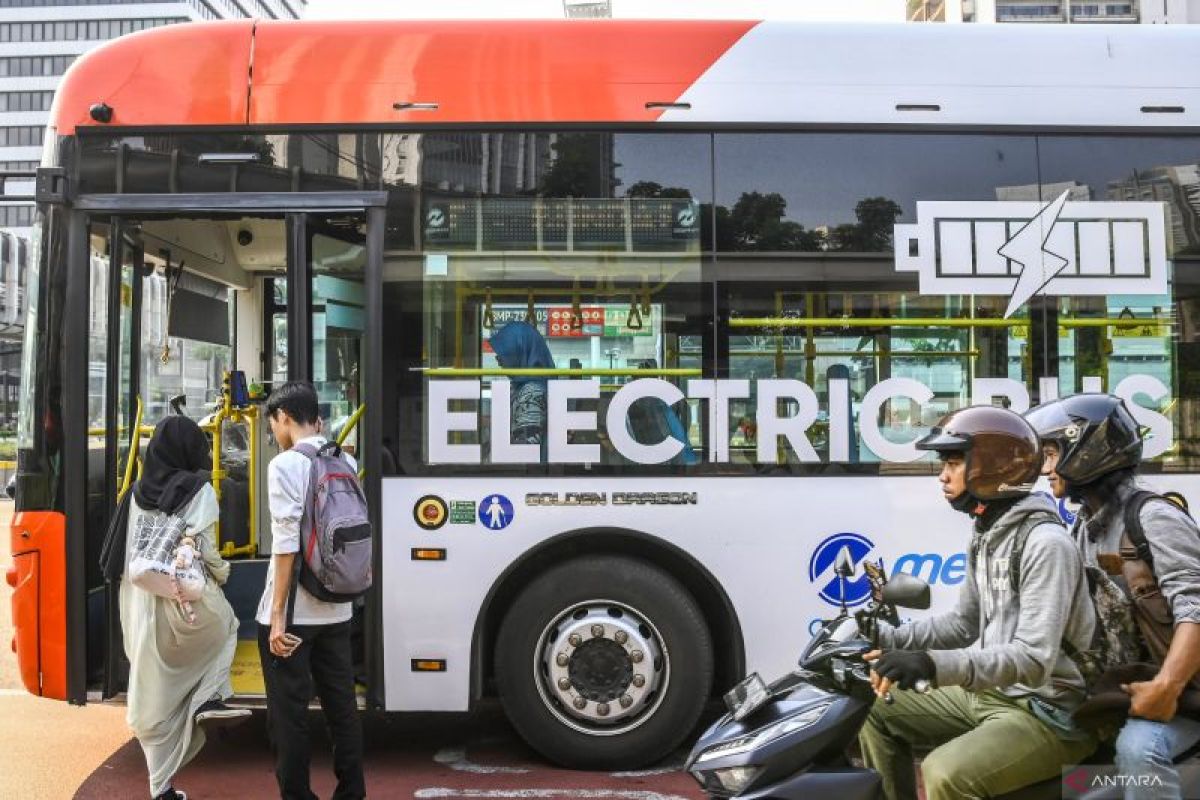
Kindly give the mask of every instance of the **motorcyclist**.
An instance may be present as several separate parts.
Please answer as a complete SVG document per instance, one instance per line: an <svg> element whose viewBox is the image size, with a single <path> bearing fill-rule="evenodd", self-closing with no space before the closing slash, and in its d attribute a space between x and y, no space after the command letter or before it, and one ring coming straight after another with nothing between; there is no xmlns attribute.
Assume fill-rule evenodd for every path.
<svg viewBox="0 0 1200 800"><path fill-rule="evenodd" d="M948 414L915 446L937 453L943 465L939 477L946 502L973 520L967 573L953 611L895 627L880 622L875 632L881 649L869 655L876 694L894 697L893 703L876 702L859 737L864 761L881 774L885 795L892 800L917 798L913 747L932 748L920 766L928 800L993 796L1061 775L1063 765L1076 763L1094 750L1095 737L1074 724L1069 713L1084 697L1084 679L1067 651L1084 651L1090 644L1095 620L1078 551L1066 535L1053 503L1044 495L1030 493L1042 462L1039 440L1030 425L1017 413L993 406L972 406ZM926 693L893 690L914 688L923 679L937 687Z"/></svg>
<svg viewBox="0 0 1200 800"><path fill-rule="evenodd" d="M1083 393L1039 405L1025 414L1041 438L1045 456L1043 468L1055 496L1082 503L1071 533L1087 565L1110 574L1126 593L1131 589L1127 577L1137 581L1139 564L1146 564L1153 591L1132 593L1139 601L1130 598L1135 626L1133 633L1153 666L1143 680L1128 681L1120 688L1129 695L1129 715L1115 742L1117 768L1132 779L1123 782L1126 798L1182 798L1181 778L1171 760L1200 740L1200 721L1176 713L1181 699L1195 701L1200 665L1200 531L1185 509L1165 495L1160 498L1144 494L1134 479L1142 459L1143 443L1138 424L1120 397L1097 393ZM1134 513L1148 547L1149 562L1141 558L1128 536L1128 513Z"/></svg>

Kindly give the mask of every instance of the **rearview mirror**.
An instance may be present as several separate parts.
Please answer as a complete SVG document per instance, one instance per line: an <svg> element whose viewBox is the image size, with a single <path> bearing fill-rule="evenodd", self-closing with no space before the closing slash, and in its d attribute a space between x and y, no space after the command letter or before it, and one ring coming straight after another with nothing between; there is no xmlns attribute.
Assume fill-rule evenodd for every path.
<svg viewBox="0 0 1200 800"><path fill-rule="evenodd" d="M921 610L928 609L930 605L930 586L924 580L906 573L898 572L893 574L883 587L881 597L882 601L899 607Z"/></svg>
<svg viewBox="0 0 1200 800"><path fill-rule="evenodd" d="M852 555L848 546L843 546L836 557L834 569L836 575L846 579L853 577L855 573L855 566Z"/></svg>

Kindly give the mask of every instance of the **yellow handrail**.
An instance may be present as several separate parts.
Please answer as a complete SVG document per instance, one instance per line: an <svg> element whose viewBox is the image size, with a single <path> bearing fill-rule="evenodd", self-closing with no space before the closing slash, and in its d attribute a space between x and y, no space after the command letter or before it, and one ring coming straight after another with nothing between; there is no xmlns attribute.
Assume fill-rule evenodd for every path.
<svg viewBox="0 0 1200 800"><path fill-rule="evenodd" d="M340 447L360 421L367 405L361 403L339 433L336 439L336 444Z"/></svg>
<svg viewBox="0 0 1200 800"><path fill-rule="evenodd" d="M1058 323L1059 327L1068 329L1077 328L1106 327L1129 328L1136 328L1148 325L1163 325L1170 324L1170 320L1159 318L1148 318L1125 317L1121 318L1088 318L1060 319Z"/></svg>
<svg viewBox="0 0 1200 800"><path fill-rule="evenodd" d="M138 397L136 401L135 421L131 431L130 442L123 482L117 497L117 502L120 503L127 491L132 487L134 466L138 459L140 447L140 436L142 432L141 420L143 412L142 399Z"/></svg>
<svg viewBox="0 0 1200 800"><path fill-rule="evenodd" d="M971 318L818 318L770 317L738 318L729 318L728 325L732 328L786 327L801 328L828 327L929 327L938 328L1023 327L1031 324L1029 319ZM1156 318L1121 317L1117 318L1060 318L1057 323L1059 328L1113 327L1134 328L1150 324L1166 324L1168 320Z"/></svg>
<svg viewBox="0 0 1200 800"><path fill-rule="evenodd" d="M789 327L802 328L825 327L1015 327L1029 325L1029 319L978 319L956 318L818 318L774 317L736 318L728 319L729 328L769 327Z"/></svg>
<svg viewBox="0 0 1200 800"><path fill-rule="evenodd" d="M104 436L107 432L107 428L101 427L94 427L88 429L88 437ZM144 436L148 436L153 434L155 426L151 425L140 425L140 435ZM124 433L128 430L127 426L121 425L117 429L118 436Z"/></svg>
<svg viewBox="0 0 1200 800"><path fill-rule="evenodd" d="M258 430L258 408L252 405L244 408L233 406L230 382L230 372L225 372L222 391L223 401L210 423L201 427L213 435L213 466L211 482L219 504L221 493L220 481L226 477L225 472L221 467L222 426L227 422L242 423L249 427L249 470L247 491L248 495L248 543L237 547L231 540L221 544L220 521L215 526L216 542L221 556L227 558L238 555L254 555L257 550L257 528L258 516L256 487L258 479Z"/></svg>

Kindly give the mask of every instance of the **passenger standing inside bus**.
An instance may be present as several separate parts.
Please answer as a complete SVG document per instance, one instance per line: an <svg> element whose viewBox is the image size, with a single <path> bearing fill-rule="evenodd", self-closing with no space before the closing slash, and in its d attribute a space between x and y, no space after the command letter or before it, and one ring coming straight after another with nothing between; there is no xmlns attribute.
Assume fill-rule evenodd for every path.
<svg viewBox="0 0 1200 800"><path fill-rule="evenodd" d="M1081 560L1048 497L1030 493L1043 459L1035 430L1017 413L991 406L973 406L948 414L916 446L940 455L943 499L973 520L967 572L953 611L894 627L882 622L875 633L884 652L865 656L874 662L871 681L881 697L894 687L913 689L923 680L937 687L925 694L909 691L892 692L893 703L876 702L859 736L865 762L879 772L888 800L916 800L913 746L934 747L921 764L926 798L937 800L995 796L1061 775L1061 768L1088 756L1097 745L1092 735L1074 725L1069 713L1083 701L1086 682L1066 650L1087 651L1096 623Z"/></svg>
<svg viewBox="0 0 1200 800"><path fill-rule="evenodd" d="M1083 504L1071 531L1087 565L1118 580L1137 631L1129 633L1153 663L1143 666L1141 679L1124 677L1120 689L1128 695L1129 715L1117 735L1114 760L1124 778L1126 800L1176 800L1184 795L1181 777L1172 760L1200 741L1200 677L1200 530L1186 511L1168 498L1140 489L1135 477L1142 458L1142 436L1138 424L1120 397L1086 392L1039 405L1025 414L1041 439L1045 454L1044 472L1056 498L1067 497Z"/></svg>
<svg viewBox="0 0 1200 800"><path fill-rule="evenodd" d="M513 444L544 444L546 435L547 403L547 381L545 377L531 376L515 376L511 379L511 440ZM553 358L543 336L531 325L523 320L508 323L490 338L490 343L500 366L505 369L521 369L530 368L555 369Z"/></svg>
<svg viewBox="0 0 1200 800"><path fill-rule="evenodd" d="M212 459L207 438L195 422L185 416L169 416L158 424L147 448L142 476L134 485L127 532L125 578L120 586L120 608L125 651L130 664L127 719L147 757L151 796L165 800L186 800L186 795L171 786L176 773L197 754L206 739L202 724L243 720L250 711L225 707L222 700L231 696L230 671L236 647L237 619L219 584L225 584L231 568L217 553L214 532L219 513L215 491L201 472L212 467ZM191 603L191 619L182 603L134 586L128 578L128 558L137 551L137 536L149 536L170 522L169 517L182 518L184 535L192 537L209 577L200 600Z"/></svg>
<svg viewBox="0 0 1200 800"><path fill-rule="evenodd" d="M332 737L334 769L338 781L333 800L355 800L366 796L362 761L363 741L355 694L351 634L352 603L323 603L291 578L300 544L300 524L309 489L311 461L293 447L306 443L318 450L328 441L321 435L317 394L311 383L295 381L278 386L269 396L266 408L271 431L282 452L268 466L269 505L272 521L272 555L256 618L259 625L259 649L267 695L269 730L275 753L277 783L283 800L316 800L310 786L310 747L307 709L315 690ZM292 626L287 625L287 598L294 583L296 593ZM353 458L343 454L352 469L358 470Z"/></svg>

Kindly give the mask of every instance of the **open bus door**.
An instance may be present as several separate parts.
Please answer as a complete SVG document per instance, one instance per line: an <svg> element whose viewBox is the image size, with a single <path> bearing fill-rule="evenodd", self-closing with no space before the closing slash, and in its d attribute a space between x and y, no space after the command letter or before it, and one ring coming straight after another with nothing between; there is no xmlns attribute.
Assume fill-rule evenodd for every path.
<svg viewBox="0 0 1200 800"><path fill-rule="evenodd" d="M79 207L96 200L103 210L72 214L71 272L88 279L72 281L80 320L68 369L86 390L65 396L66 471L69 699L81 703L89 691L107 699L125 691L128 670L121 635L118 584L105 584L98 567L99 550L121 492L129 490L154 424L168 413L187 413L213 436L222 513L217 545L234 566L225 591L239 618L238 660L235 666L235 693L249 700L263 692L257 661L254 618L270 548L265 478L272 449L265 413L252 399L240 421L256 415L257 433L232 434L220 421L221 391L232 369L268 390L272 380L305 379L316 385L328 436L340 438L359 460L375 530L380 531L379 421L379 343L383 228L382 197L367 194L336 210L297 211L287 207L313 198L289 196L248 211L241 196L237 212L221 211L220 199L207 196L194 208L161 209L147 206L148 197L80 198ZM365 608L355 610L362 634L361 670L370 703L382 703L379 607L372 593ZM203 233L209 243L225 229L233 255L248 229L261 234L262 242L239 267L236 283L212 268L217 252L199 246L187 235ZM255 484L238 492L236 469ZM221 340L218 330L227 319L228 341ZM285 314L279 325L269 317L280 310ZM281 284L268 300L267 287Z"/></svg>

